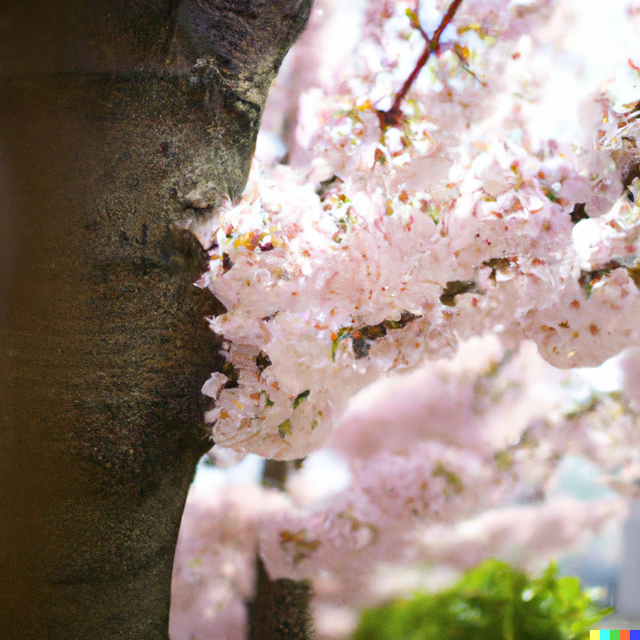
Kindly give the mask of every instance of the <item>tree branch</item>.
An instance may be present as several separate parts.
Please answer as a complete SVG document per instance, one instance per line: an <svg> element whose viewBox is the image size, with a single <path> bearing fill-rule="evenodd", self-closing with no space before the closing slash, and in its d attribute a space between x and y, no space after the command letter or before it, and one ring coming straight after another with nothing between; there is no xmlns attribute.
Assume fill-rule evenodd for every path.
<svg viewBox="0 0 640 640"><path fill-rule="evenodd" d="M418 60L413 70L396 95L389 110L385 111L377 110L377 114L383 131L398 124L402 118L401 104L423 68L429 59L432 53L438 53L440 48L440 39L445 29L451 22L463 0L454 0L445 14L436 30L430 39L421 26L419 29L426 41L425 47Z"/></svg>

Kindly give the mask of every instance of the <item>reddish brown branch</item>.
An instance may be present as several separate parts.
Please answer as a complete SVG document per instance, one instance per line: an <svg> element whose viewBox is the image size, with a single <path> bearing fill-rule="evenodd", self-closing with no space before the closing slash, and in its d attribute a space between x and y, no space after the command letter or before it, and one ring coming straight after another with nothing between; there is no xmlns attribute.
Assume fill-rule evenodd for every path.
<svg viewBox="0 0 640 640"><path fill-rule="evenodd" d="M462 0L454 0L443 18L440 24L434 33L434 35L431 41L432 43L432 48L434 51L433 43L436 42L437 44L436 49L439 44L439 40L442 34L453 18L462 2Z"/></svg>
<svg viewBox="0 0 640 640"><path fill-rule="evenodd" d="M414 28L418 29L425 40L428 44L430 42L430 38L426 32L423 28L419 20L420 0L416 0L416 7L415 12L411 11L407 8L406 12L410 19L411 23Z"/></svg>
<svg viewBox="0 0 640 640"><path fill-rule="evenodd" d="M390 127L398 125L402 117L401 104L414 82L429 59L432 53L438 53L440 46L440 39L445 29L451 22L463 0L453 0L432 37L428 37L421 27L420 30L426 41L425 47L418 60L413 70L396 95L389 110L385 111L377 110L377 114L379 118L382 129L385 130Z"/></svg>

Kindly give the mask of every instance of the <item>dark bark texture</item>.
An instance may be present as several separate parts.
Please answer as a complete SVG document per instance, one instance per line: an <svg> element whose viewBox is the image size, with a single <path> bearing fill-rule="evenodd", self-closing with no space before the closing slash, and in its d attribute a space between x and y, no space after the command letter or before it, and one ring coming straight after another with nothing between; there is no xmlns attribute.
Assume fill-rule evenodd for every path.
<svg viewBox="0 0 640 640"><path fill-rule="evenodd" d="M310 603L312 596L312 587L310 581L295 581L287 579L271 579L259 554L256 558L256 576L255 595L248 605L248 640L307 640L315 636L312 618L310 614ZM281 491L285 490L287 477L291 469L302 463L302 460L294 461L266 460L261 481L263 486Z"/></svg>
<svg viewBox="0 0 640 640"><path fill-rule="evenodd" d="M196 190L213 207L226 195L238 196L244 187L267 90L287 50L307 21L311 0L0 0L0 638L28 640L167 639L171 568L181 514L198 459L212 444L203 423L204 399L199 390L213 369L220 368L215 339L204 318L222 310L215 299L192 285L205 266L205 254L181 224L200 214L185 195Z"/></svg>
<svg viewBox="0 0 640 640"><path fill-rule="evenodd" d="M306 640L313 635L312 621L310 614L311 584L306 581L295 581L287 579L271 580L261 560L258 556L257 565L256 595L249 605L249 640Z"/></svg>

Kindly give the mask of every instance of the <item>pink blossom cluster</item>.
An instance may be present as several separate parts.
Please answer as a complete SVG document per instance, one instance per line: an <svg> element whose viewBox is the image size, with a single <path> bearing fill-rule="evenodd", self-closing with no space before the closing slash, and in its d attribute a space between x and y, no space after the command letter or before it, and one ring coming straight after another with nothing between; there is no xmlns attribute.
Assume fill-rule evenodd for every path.
<svg viewBox="0 0 640 640"><path fill-rule="evenodd" d="M548 558L565 554L583 545L590 535L600 530L613 519L619 518L627 512L624 500L613 498L587 502L568 498L557 498L547 502L531 505L506 507L487 511L474 518L451 525L435 525L426 529L420 536L421 547L416 553L429 561L464 569L471 568L491 556L522 567L541 568Z"/></svg>
<svg viewBox="0 0 640 640"><path fill-rule="evenodd" d="M326 0L316 5L315 18L267 110L261 144L243 197L188 225L211 255L210 267L197 284L212 291L227 310L209 323L223 338L226 373L214 373L202 389L216 404L207 415L221 458L253 452L274 459L299 459L326 443L350 470L351 484L334 496L305 500L304 468L290 479L289 494L279 496L258 486L225 495L189 498L175 568L172 638L244 637L245 602L252 594L254 556L259 552L271 577L313 578L318 610L373 604L383 597L376 577L382 566L449 566L459 570L492 555L530 567L576 545L625 511L619 499L582 504L561 499L546 502L563 455L574 452L596 462L616 490L633 492L639 478L640 355L632 349L624 361L625 391L591 396L577 408L571 368L596 365L640 341L638 184L627 178L638 157L640 122L636 106L622 107L602 91L591 95L580 106L581 133L574 139L539 139L529 127L548 81L539 58L551 41L560 48L568 15L559 1L466 0L403 102L399 123L387 127L381 115L412 69L426 42L448 5L447 1L369 0L362 9L361 39L352 58L343 62L322 43L339 3ZM290 164L278 164L288 151Z"/></svg>
<svg viewBox="0 0 640 640"><path fill-rule="evenodd" d="M224 638L228 640L243 640L246 636L246 602L254 595L255 559L260 518L267 513L285 508L289 501L279 492L249 484L232 488L223 493L192 490L183 516L174 564L170 625L171 640L204 640L212 638Z"/></svg>
<svg viewBox="0 0 640 640"><path fill-rule="evenodd" d="M280 577L327 579L328 573L340 586L340 593L350 592L352 602L358 592L367 591L368 569L380 561L399 561L406 555L411 547L408 538L418 523L427 520L434 522L456 520L463 514L474 511L494 493L495 475L492 471L490 462L468 451L457 450L432 443L424 443L414 448L410 455L399 456L384 452L368 462L354 462L354 480L350 488L323 504L281 512L261 526L260 550L270 575Z"/></svg>
<svg viewBox="0 0 640 640"><path fill-rule="evenodd" d="M624 503L619 498L583 503L556 497L545 503L544 496L553 486L555 473L564 453L596 454L593 428L608 437L626 433L620 451L634 452L631 430L600 423L592 408L572 414L570 377L542 360L533 344L524 342L517 352L506 350L495 335L463 343L455 358L428 363L408 376L398 374L385 386L365 390L353 403L330 439L330 447L350 468L352 480L345 490L322 499L305 499L304 467L290 478L288 495L248 485L223 494L196 492L187 503L175 566L172 623L174 637L206 638L213 628L240 639L247 621L243 603L252 596L253 559L259 551L272 578L313 578L316 608L330 617L374 604L389 595L389 573L384 567L447 567L460 570L493 555L523 566L538 567L554 555L577 547L593 533L624 514ZM619 465L621 458L605 460L600 456L600 466Z"/></svg>
<svg viewBox="0 0 640 640"><path fill-rule="evenodd" d="M483 54L483 80L460 65L461 52L447 48L429 69L437 80L410 95L401 125L384 129L369 97L384 76L367 57L369 66L338 85L336 94L302 96L298 135L315 159L304 171L281 165L265 172L256 163L242 199L222 207L209 219L191 226L211 255L211 267L201 280L225 305L227 312L211 321L212 328L226 338L225 355L236 370L237 385L228 385L225 377L216 373L203 389L218 402L208 417L219 445L275 458L299 458L322 444L356 392L392 370L414 368L426 360L454 354L459 341L494 331L510 349L525 339L535 341L544 357L557 367L593 366L640 340L635 324L640 305L635 273L638 209L626 200L615 160L617 137L635 136L635 114L614 120L611 105L600 95L587 112L585 146L529 140L518 102L513 99L503 78L519 73L503 69L505 43L477 36L476 49ZM385 19L384 26L399 18L395 12Z"/></svg>

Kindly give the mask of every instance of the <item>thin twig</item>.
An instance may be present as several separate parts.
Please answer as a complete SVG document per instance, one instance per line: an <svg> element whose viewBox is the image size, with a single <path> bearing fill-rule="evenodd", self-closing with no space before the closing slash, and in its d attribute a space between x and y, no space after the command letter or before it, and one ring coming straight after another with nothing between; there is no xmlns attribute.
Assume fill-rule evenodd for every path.
<svg viewBox="0 0 640 640"><path fill-rule="evenodd" d="M391 108L387 111L376 110L379 118L382 129L385 130L390 127L398 125L402 117L401 104L416 79L430 57L432 53L438 53L440 46L440 39L445 29L451 22L463 0L453 0L431 38L420 28L422 34L426 41L426 45L417 62L415 67L394 98Z"/></svg>
<svg viewBox="0 0 640 640"><path fill-rule="evenodd" d="M420 8L420 0L416 0L416 8L414 14L416 21L415 27L419 30L421 34L427 43L430 43L430 39L428 35L422 26L419 20Z"/></svg>
<svg viewBox="0 0 640 640"><path fill-rule="evenodd" d="M477 74L470 69L460 52L456 49L453 50L458 59L459 63L463 70L469 74L483 86L486 87L486 83L477 76Z"/></svg>

